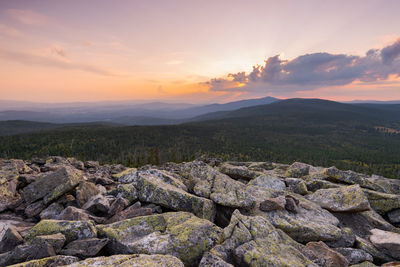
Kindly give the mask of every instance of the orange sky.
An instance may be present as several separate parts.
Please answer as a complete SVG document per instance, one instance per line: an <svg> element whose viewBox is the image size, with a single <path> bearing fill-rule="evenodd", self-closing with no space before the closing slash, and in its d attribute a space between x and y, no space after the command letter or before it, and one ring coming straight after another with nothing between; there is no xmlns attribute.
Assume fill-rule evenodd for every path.
<svg viewBox="0 0 400 267"><path fill-rule="evenodd" d="M400 36L400 17L398 13L400 6L398 1L361 0L351 1L247 1L163 1L94 0L82 1L24 0L26 1L0 1L0 99L49 102L124 100L160 100L180 102L223 102L238 99L271 95L277 97L317 97L338 100L367 99L387 100L400 99L400 83L397 66L394 62L391 70L385 69L384 79L366 79L364 73L363 81L356 79L346 83L314 86L299 85L292 81L278 86L270 82L258 83L256 89L244 82L239 89L227 74L245 71L248 75L254 66L273 56L280 55L280 59L290 61L302 55L325 52L335 55L340 54L364 57L369 49L381 49L394 43ZM217 89L208 82L215 78L224 78L228 90Z"/></svg>

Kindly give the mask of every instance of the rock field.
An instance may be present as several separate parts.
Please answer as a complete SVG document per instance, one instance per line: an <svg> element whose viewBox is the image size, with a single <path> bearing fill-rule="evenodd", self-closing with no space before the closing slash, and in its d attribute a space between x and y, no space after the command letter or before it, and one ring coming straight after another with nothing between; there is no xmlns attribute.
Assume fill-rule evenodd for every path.
<svg viewBox="0 0 400 267"><path fill-rule="evenodd" d="M317 167L297 162L290 165L266 162L223 162L217 159L210 159L177 164L167 163L161 166L145 166L138 169L125 167L121 165L101 165L94 161L83 162L72 158L51 157L44 159L33 159L28 161L0 159L0 266L42 267L47 266L244 266L324 266L328 267L343 266L363 267L400 265L400 225L400 180L340 170L334 167L327 168Z"/></svg>

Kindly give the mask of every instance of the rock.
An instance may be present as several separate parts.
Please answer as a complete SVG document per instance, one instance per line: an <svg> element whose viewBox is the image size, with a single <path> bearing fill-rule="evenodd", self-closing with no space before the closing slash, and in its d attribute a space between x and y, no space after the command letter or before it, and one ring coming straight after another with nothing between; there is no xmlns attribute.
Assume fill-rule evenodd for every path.
<svg viewBox="0 0 400 267"><path fill-rule="evenodd" d="M289 191L296 193L296 194L305 195L309 193L307 187L306 183L301 179L297 178L286 178L285 180L286 186L287 186Z"/></svg>
<svg viewBox="0 0 400 267"><path fill-rule="evenodd" d="M35 202L29 205L25 208L25 215L29 218L35 217L40 214L45 207L45 205L42 200Z"/></svg>
<svg viewBox="0 0 400 267"><path fill-rule="evenodd" d="M16 247L11 251L1 254L0 255L0 266L6 266L26 261L54 256L56 255L54 250L51 245L46 242L37 242L37 243L26 245L20 245Z"/></svg>
<svg viewBox="0 0 400 267"><path fill-rule="evenodd" d="M4 227L7 229L0 229L0 253L2 253L13 250L16 246L23 243L23 239L20 234L16 231L15 227Z"/></svg>
<svg viewBox="0 0 400 267"><path fill-rule="evenodd" d="M193 266L199 263L203 253L211 249L221 238L222 230L217 226L207 220L201 219L190 213L184 212L171 212L158 215L143 216L121 221L107 225L97 225L99 237L109 238L111 241L107 247L109 252L114 254L133 253L158 254L168 254L173 255L179 258L188 266Z"/></svg>
<svg viewBox="0 0 400 267"><path fill-rule="evenodd" d="M110 207L110 205L108 199L103 196L99 194L100 195L96 195L90 198L82 208L92 213L97 214L107 214Z"/></svg>
<svg viewBox="0 0 400 267"><path fill-rule="evenodd" d="M363 192L359 185L354 185L345 187L326 189L321 189L317 191L310 195L306 196L307 199L312 201L320 205L321 207L334 212L359 212L369 210L370 208L369 202L366 196Z"/></svg>
<svg viewBox="0 0 400 267"><path fill-rule="evenodd" d="M64 245L66 241L66 239L64 235L60 233L56 233L58 234L47 235L37 236L33 238L33 239L29 242L33 244L37 243L41 244L40 243L46 242L52 246L56 253L57 253L61 250Z"/></svg>
<svg viewBox="0 0 400 267"><path fill-rule="evenodd" d="M131 204L138 200L138 196L136 188L131 184L119 184L116 189L113 190L109 193L117 198L122 197L126 199L129 200L130 204ZM123 177L130 176L128 175L124 176L121 177Z"/></svg>
<svg viewBox="0 0 400 267"><path fill-rule="evenodd" d="M118 181L120 178L126 174L133 173L131 172L136 172L137 170L137 168L128 168L123 171L115 174L112 174L112 177L113 179Z"/></svg>
<svg viewBox="0 0 400 267"><path fill-rule="evenodd" d="M84 167L88 169L98 169L100 166L98 161L87 161L85 162L84 163Z"/></svg>
<svg viewBox="0 0 400 267"><path fill-rule="evenodd" d="M299 177L305 176L309 174L310 167L312 167L313 166L304 163L298 162L294 162L287 170L285 174L288 177L301 178Z"/></svg>
<svg viewBox="0 0 400 267"><path fill-rule="evenodd" d="M296 213L298 212L298 206L299 202L295 197L288 195L286 196L285 197L285 209L288 211Z"/></svg>
<svg viewBox="0 0 400 267"><path fill-rule="evenodd" d="M331 249L323 242L319 241L320 242L309 242L302 250L303 254L305 255L315 263L319 266L324 267L345 267L349 265L348 261L343 255L336 251Z"/></svg>
<svg viewBox="0 0 400 267"><path fill-rule="evenodd" d="M355 264L361 263L367 261L371 262L373 261L373 257L371 255L360 249L348 248L336 248L335 251L340 253L341 254L347 259L348 263L352 265Z"/></svg>
<svg viewBox="0 0 400 267"><path fill-rule="evenodd" d="M193 187L193 193L198 196L211 199L217 204L228 207L235 208L242 208L249 209L255 206L256 202L251 193L249 193L243 183L234 180L228 176L219 172L203 162L194 161L194 162L185 163L178 166L176 171L185 179L187 184L191 184Z"/></svg>
<svg viewBox="0 0 400 267"><path fill-rule="evenodd" d="M117 197L112 203L108 212L108 213L110 216L115 215L115 214L120 212L126 208L129 204L130 202L126 199L122 197Z"/></svg>
<svg viewBox="0 0 400 267"><path fill-rule="evenodd" d="M334 248L345 248L352 247L354 244L356 240L356 236L351 228L343 227L341 229L342 235L340 239L333 241L325 241L325 242L329 247Z"/></svg>
<svg viewBox="0 0 400 267"><path fill-rule="evenodd" d="M364 262L358 264L352 265L349 267L377 267L376 265L368 261Z"/></svg>
<svg viewBox="0 0 400 267"><path fill-rule="evenodd" d="M355 247L364 251L369 254L373 257L375 263L380 264L387 262L393 261L394 259L388 255L383 252L385 251L377 249L370 241L360 237L356 236L356 240Z"/></svg>
<svg viewBox="0 0 400 267"><path fill-rule="evenodd" d="M370 234L370 230L377 228L382 230L391 231L394 229L393 225L387 222L378 214L375 211L371 210L367 211L355 213L332 213L340 222L339 224L341 228L347 227L351 229L358 237L368 238Z"/></svg>
<svg viewBox="0 0 400 267"><path fill-rule="evenodd" d="M277 228L282 230L292 238L297 241L303 243L314 241L339 241L343 236L343 231L337 227L339 223L338 219L318 205L310 201L299 195L296 195L295 198L286 198L286 204L288 199L292 199L292 205L296 203L294 199L300 200L299 201L297 212L288 211L287 203L284 210L278 210L266 212L260 212L260 215L266 218Z"/></svg>
<svg viewBox="0 0 400 267"><path fill-rule="evenodd" d="M40 213L40 219L57 219L57 218L64 209L65 208L61 205L57 203L53 203L45 209Z"/></svg>
<svg viewBox="0 0 400 267"><path fill-rule="evenodd" d="M400 222L400 209L396 209L391 211L387 214L389 221L393 224L399 224Z"/></svg>
<svg viewBox="0 0 400 267"><path fill-rule="evenodd" d="M32 240L37 236L47 235L51 235L59 233L63 234L66 238L66 242L68 243L74 240L79 239L91 238L96 236L96 229L91 221L74 221L52 220L43 220L30 229L25 238L28 242Z"/></svg>
<svg viewBox="0 0 400 267"><path fill-rule="evenodd" d="M363 191L367 196L370 203L371 208L375 210L379 214L383 215L392 210L400 208L400 195L382 193L375 191L364 189Z"/></svg>
<svg viewBox="0 0 400 267"><path fill-rule="evenodd" d="M277 190L281 191L286 189L286 185L285 184L282 180L277 177L265 174L266 175L261 175L251 181L246 185L251 186L249 185L261 187L263 188Z"/></svg>
<svg viewBox="0 0 400 267"><path fill-rule="evenodd" d="M88 202L89 199L96 195L100 193L99 189L98 188L94 183L83 181L78 186L76 190L76 198L77 202L80 207L83 207L86 202Z"/></svg>
<svg viewBox="0 0 400 267"><path fill-rule="evenodd" d="M70 267L95 266L123 266L140 267L144 266L149 267L184 267L184 264L177 258L173 256L169 255L153 255L137 254L132 255L115 255L107 257L100 257L92 258L88 259L68 265Z"/></svg>
<svg viewBox="0 0 400 267"><path fill-rule="evenodd" d="M58 256L54 256L26 262L19 264L12 265L9 267L52 267L68 265L72 263L77 262L79 259L76 257L69 256L57 255Z"/></svg>
<svg viewBox="0 0 400 267"><path fill-rule="evenodd" d="M235 166L228 163L224 163L220 165L219 170L221 173L225 174L234 179L238 179L249 180L253 179L262 174L262 172L255 171L251 170L246 166Z"/></svg>
<svg viewBox="0 0 400 267"><path fill-rule="evenodd" d="M74 188L82 179L83 181L83 176L81 172L71 167L66 166L61 168L58 170L28 185L24 190L22 196L25 202L29 204L39 199L43 198L44 204L48 204Z"/></svg>
<svg viewBox="0 0 400 267"><path fill-rule="evenodd" d="M396 267L400 266L400 262L390 262L386 263L380 266L383 267Z"/></svg>
<svg viewBox="0 0 400 267"><path fill-rule="evenodd" d="M57 216L56 220L76 221L85 221L92 220L96 222L97 223L104 223L105 219L100 217L95 216L89 213L85 210L80 209L72 206L70 206L66 208Z"/></svg>
<svg viewBox="0 0 400 267"><path fill-rule="evenodd" d="M179 211L188 211L193 213L197 216L212 221L214 220L216 210L215 205L211 200L193 195L188 193L182 189L171 184L178 181L174 181L166 182L157 175L149 171L142 171L129 174L135 176L132 179L135 186L138 190L138 197L140 201L149 202L171 209Z"/></svg>
<svg viewBox="0 0 400 267"><path fill-rule="evenodd" d="M273 198L269 198L266 200L260 203L259 209L262 211L282 210L285 210L286 200L284 196L278 196L280 197Z"/></svg>
<svg viewBox="0 0 400 267"><path fill-rule="evenodd" d="M4 211L8 209L11 209L19 205L21 198L17 191L18 180L19 174L17 165L14 161L8 160L0 160L0 212Z"/></svg>
<svg viewBox="0 0 400 267"><path fill-rule="evenodd" d="M215 262L219 262L220 266L241 266L307 266L312 263L300 252L302 245L298 244L282 231L274 228L266 219L260 216L247 216L243 215L236 209L232 215L230 225L224 229L224 242L220 245L215 246L210 252L212 255L207 257Z"/></svg>
<svg viewBox="0 0 400 267"><path fill-rule="evenodd" d="M72 256L76 256L80 258L84 258L96 256L107 244L110 241L106 238L104 239L92 238L88 238L90 239L85 239L77 240L73 241L66 246L63 250L61 250L60 254Z"/></svg>
<svg viewBox="0 0 400 267"><path fill-rule="evenodd" d="M381 250L382 250L393 258L397 260L400 260L400 234L381 230L379 229L372 229L371 231L371 235L369 239L374 246Z"/></svg>
<svg viewBox="0 0 400 267"><path fill-rule="evenodd" d="M34 225L33 223L27 222L22 221L20 218L16 217L12 217L10 218L1 218L0 221L0 240L5 233L5 232L8 228L13 227L23 238L26 234Z"/></svg>
<svg viewBox="0 0 400 267"><path fill-rule="evenodd" d="M153 211L151 208L141 208L140 202L138 202L133 205L132 205L124 210L114 215L114 216L107 220L107 223L111 223L119 221L136 217L141 216L152 215Z"/></svg>
<svg viewBox="0 0 400 267"><path fill-rule="evenodd" d="M307 179L305 181L307 188L308 191L314 192L320 189L339 188L345 185L338 184L323 180L317 179Z"/></svg>
<svg viewBox="0 0 400 267"><path fill-rule="evenodd" d="M228 263L223 260L217 256L211 253L207 252L203 255L203 256L200 262L199 267L234 267L234 265Z"/></svg>
<svg viewBox="0 0 400 267"><path fill-rule="evenodd" d="M397 179L389 179L381 177L373 176L374 177L369 177L366 175L358 173L351 171L343 171L339 170L335 167L325 169L325 174L329 177L328 179L332 181L337 182L349 184L358 184L362 187L368 189L384 193L393 194L400 194L400 181Z"/></svg>

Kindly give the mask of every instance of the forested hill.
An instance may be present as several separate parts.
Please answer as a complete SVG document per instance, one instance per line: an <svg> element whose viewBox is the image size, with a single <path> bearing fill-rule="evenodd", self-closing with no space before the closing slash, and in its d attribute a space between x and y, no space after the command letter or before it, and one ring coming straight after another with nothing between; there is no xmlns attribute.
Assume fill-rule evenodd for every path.
<svg viewBox="0 0 400 267"><path fill-rule="evenodd" d="M354 104L346 104L316 99L291 99L270 104L246 108L233 111L207 115L206 121L197 121L179 125L157 126L106 127L102 126L66 127L37 133L0 137L0 149L1 157L30 158L37 156L57 155L77 157L84 160L93 159L106 163L121 163L132 166L137 166L149 163L156 164L167 161L188 161L204 154L231 160L287 162L300 161L316 165L327 166L335 165L340 168L379 174L394 178L400 178L400 105Z"/></svg>

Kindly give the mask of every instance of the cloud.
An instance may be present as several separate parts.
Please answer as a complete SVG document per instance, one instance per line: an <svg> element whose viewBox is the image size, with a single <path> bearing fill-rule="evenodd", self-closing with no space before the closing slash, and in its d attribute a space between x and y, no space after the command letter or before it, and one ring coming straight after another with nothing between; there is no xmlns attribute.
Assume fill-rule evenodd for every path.
<svg viewBox="0 0 400 267"><path fill-rule="evenodd" d="M65 50L62 48L57 46L53 46L52 48L51 46L51 52L56 55L64 59L68 58L67 57Z"/></svg>
<svg viewBox="0 0 400 267"><path fill-rule="evenodd" d="M26 65L37 65L56 68L70 70L79 70L105 76L117 76L109 71L96 66L79 63L73 63L64 61L51 57L39 55L24 53L16 51L4 50L0 48L0 58L20 63Z"/></svg>
<svg viewBox="0 0 400 267"><path fill-rule="evenodd" d="M400 75L400 38L392 44L380 49L372 49L367 52L365 56L356 56L341 54L320 53L306 54L290 60L282 60L279 55L271 57L266 60L264 65L253 66L253 70L249 73L241 72L229 74L225 77L215 78L205 83L209 86L211 91L236 91L259 92L267 91L272 92L291 92L303 90L312 90L323 87L347 85L355 81L370 82L386 80L391 75Z"/></svg>
<svg viewBox="0 0 400 267"><path fill-rule="evenodd" d="M0 25L0 35L5 35L9 37L18 38L23 36L22 32L14 28L7 25L1 24Z"/></svg>
<svg viewBox="0 0 400 267"><path fill-rule="evenodd" d="M35 25L44 24L47 20L47 18L43 15L32 10L18 9L8 9L7 12L13 19L23 24L30 25Z"/></svg>

